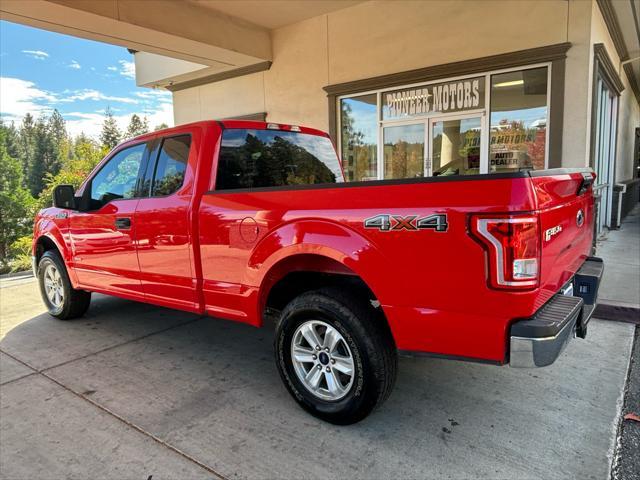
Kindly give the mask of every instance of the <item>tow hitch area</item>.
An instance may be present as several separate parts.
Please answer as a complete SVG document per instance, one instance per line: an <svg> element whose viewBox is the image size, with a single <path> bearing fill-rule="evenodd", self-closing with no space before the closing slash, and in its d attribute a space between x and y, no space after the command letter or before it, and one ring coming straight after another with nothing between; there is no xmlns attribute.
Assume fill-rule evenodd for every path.
<svg viewBox="0 0 640 480"><path fill-rule="evenodd" d="M604 264L602 259L597 257L589 257L575 275L573 281L574 295L582 298L584 302L582 313L576 327L576 337L585 338L587 333L587 326L596 306L598 289L604 270Z"/></svg>

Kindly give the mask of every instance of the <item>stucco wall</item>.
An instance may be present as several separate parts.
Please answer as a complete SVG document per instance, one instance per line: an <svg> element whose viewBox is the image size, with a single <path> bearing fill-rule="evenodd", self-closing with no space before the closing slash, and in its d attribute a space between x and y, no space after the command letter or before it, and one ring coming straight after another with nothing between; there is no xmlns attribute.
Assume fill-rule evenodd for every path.
<svg viewBox="0 0 640 480"><path fill-rule="evenodd" d="M270 70L253 76L251 88L258 89L262 80L263 98L251 91L246 99L247 92L240 88L241 79L234 79L174 93L174 108L176 124L201 118L216 118L253 113L266 110L270 121L305 125L328 130L327 97L322 87L330 84L540 46L566 42L567 4L564 0L505 2L494 0L483 2L453 1L437 1L422 2L400 1L371 1L272 31L273 64ZM217 100L217 104L201 105L201 112L193 111L193 101L199 91L202 103L204 91Z"/></svg>
<svg viewBox="0 0 640 480"><path fill-rule="evenodd" d="M601 13L595 2L592 7L591 38L591 44L603 43L610 58L616 68L625 88L618 100L618 138L616 152L615 181L618 182L631 179L634 175L633 168L634 131L636 127L640 127L640 107L630 86L625 72L620 66L620 60ZM591 57L590 70L593 71L593 61ZM591 104L591 93L589 99Z"/></svg>

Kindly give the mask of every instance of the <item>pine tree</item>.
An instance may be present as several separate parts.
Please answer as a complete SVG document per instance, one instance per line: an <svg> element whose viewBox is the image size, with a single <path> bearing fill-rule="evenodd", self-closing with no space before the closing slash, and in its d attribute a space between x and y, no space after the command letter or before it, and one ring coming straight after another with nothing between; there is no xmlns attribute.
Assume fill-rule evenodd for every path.
<svg viewBox="0 0 640 480"><path fill-rule="evenodd" d="M165 123L164 122L158 125L154 128L154 131L156 131L168 128L170 127Z"/></svg>
<svg viewBox="0 0 640 480"><path fill-rule="evenodd" d="M131 118L125 134L125 138L129 139L149 132L149 128L148 121L147 117L141 120L137 114L133 114Z"/></svg>
<svg viewBox="0 0 640 480"><path fill-rule="evenodd" d="M30 170L33 163L34 151L34 120L31 114L27 113L23 119L22 123L19 130L18 149L19 152L17 158L21 160L23 172L24 186L31 189L29 180L30 176Z"/></svg>
<svg viewBox="0 0 640 480"><path fill-rule="evenodd" d="M103 146L110 150L116 146L120 142L121 138L121 133L117 125L117 123L110 109L107 107L105 114L105 119L103 123L102 130L100 136L100 140Z"/></svg>
<svg viewBox="0 0 640 480"><path fill-rule="evenodd" d="M50 147L49 161L45 166L46 174L54 176L59 172L62 165L68 158L69 149L68 146L69 141L66 129L66 125L64 119L57 109L55 109L48 120L47 127L49 139L49 149Z"/></svg>
<svg viewBox="0 0 640 480"><path fill-rule="evenodd" d="M53 150L51 140L48 134L48 129L45 117L40 117L35 123L33 131L33 155L32 160L29 166L29 171L28 184L32 196L37 197L43 189L48 166L52 161Z"/></svg>

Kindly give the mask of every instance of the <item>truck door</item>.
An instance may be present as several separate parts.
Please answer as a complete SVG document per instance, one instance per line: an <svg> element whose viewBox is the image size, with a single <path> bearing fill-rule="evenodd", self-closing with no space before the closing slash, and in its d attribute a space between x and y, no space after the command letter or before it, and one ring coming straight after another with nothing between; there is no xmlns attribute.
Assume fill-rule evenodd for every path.
<svg viewBox="0 0 640 480"><path fill-rule="evenodd" d="M85 211L72 211L69 216L70 234L73 247L73 265L80 283L103 291L137 297L142 294L138 262L135 252L135 235L136 227L133 219L138 201L136 190L138 178L144 168L148 153L146 149L147 144L145 142L118 150L100 169L85 186L88 203Z"/></svg>
<svg viewBox="0 0 640 480"><path fill-rule="evenodd" d="M138 259L140 266L143 290L147 299L157 304L190 310L196 310L197 295L191 255L191 233L189 215L194 183L195 169L188 167L197 163L197 152L190 133L174 133L170 136L158 137L152 147L143 182L142 196L137 205L135 216Z"/></svg>

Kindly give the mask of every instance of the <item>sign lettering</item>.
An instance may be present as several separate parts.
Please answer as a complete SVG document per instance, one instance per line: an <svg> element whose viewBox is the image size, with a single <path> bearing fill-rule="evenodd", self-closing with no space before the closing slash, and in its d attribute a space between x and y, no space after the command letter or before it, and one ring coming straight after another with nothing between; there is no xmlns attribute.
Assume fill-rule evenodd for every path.
<svg viewBox="0 0 640 480"><path fill-rule="evenodd" d="M383 93L383 118L388 119L417 116L440 112L453 112L476 109L484 107L484 76L479 78L424 86L420 88L415 88Z"/></svg>

